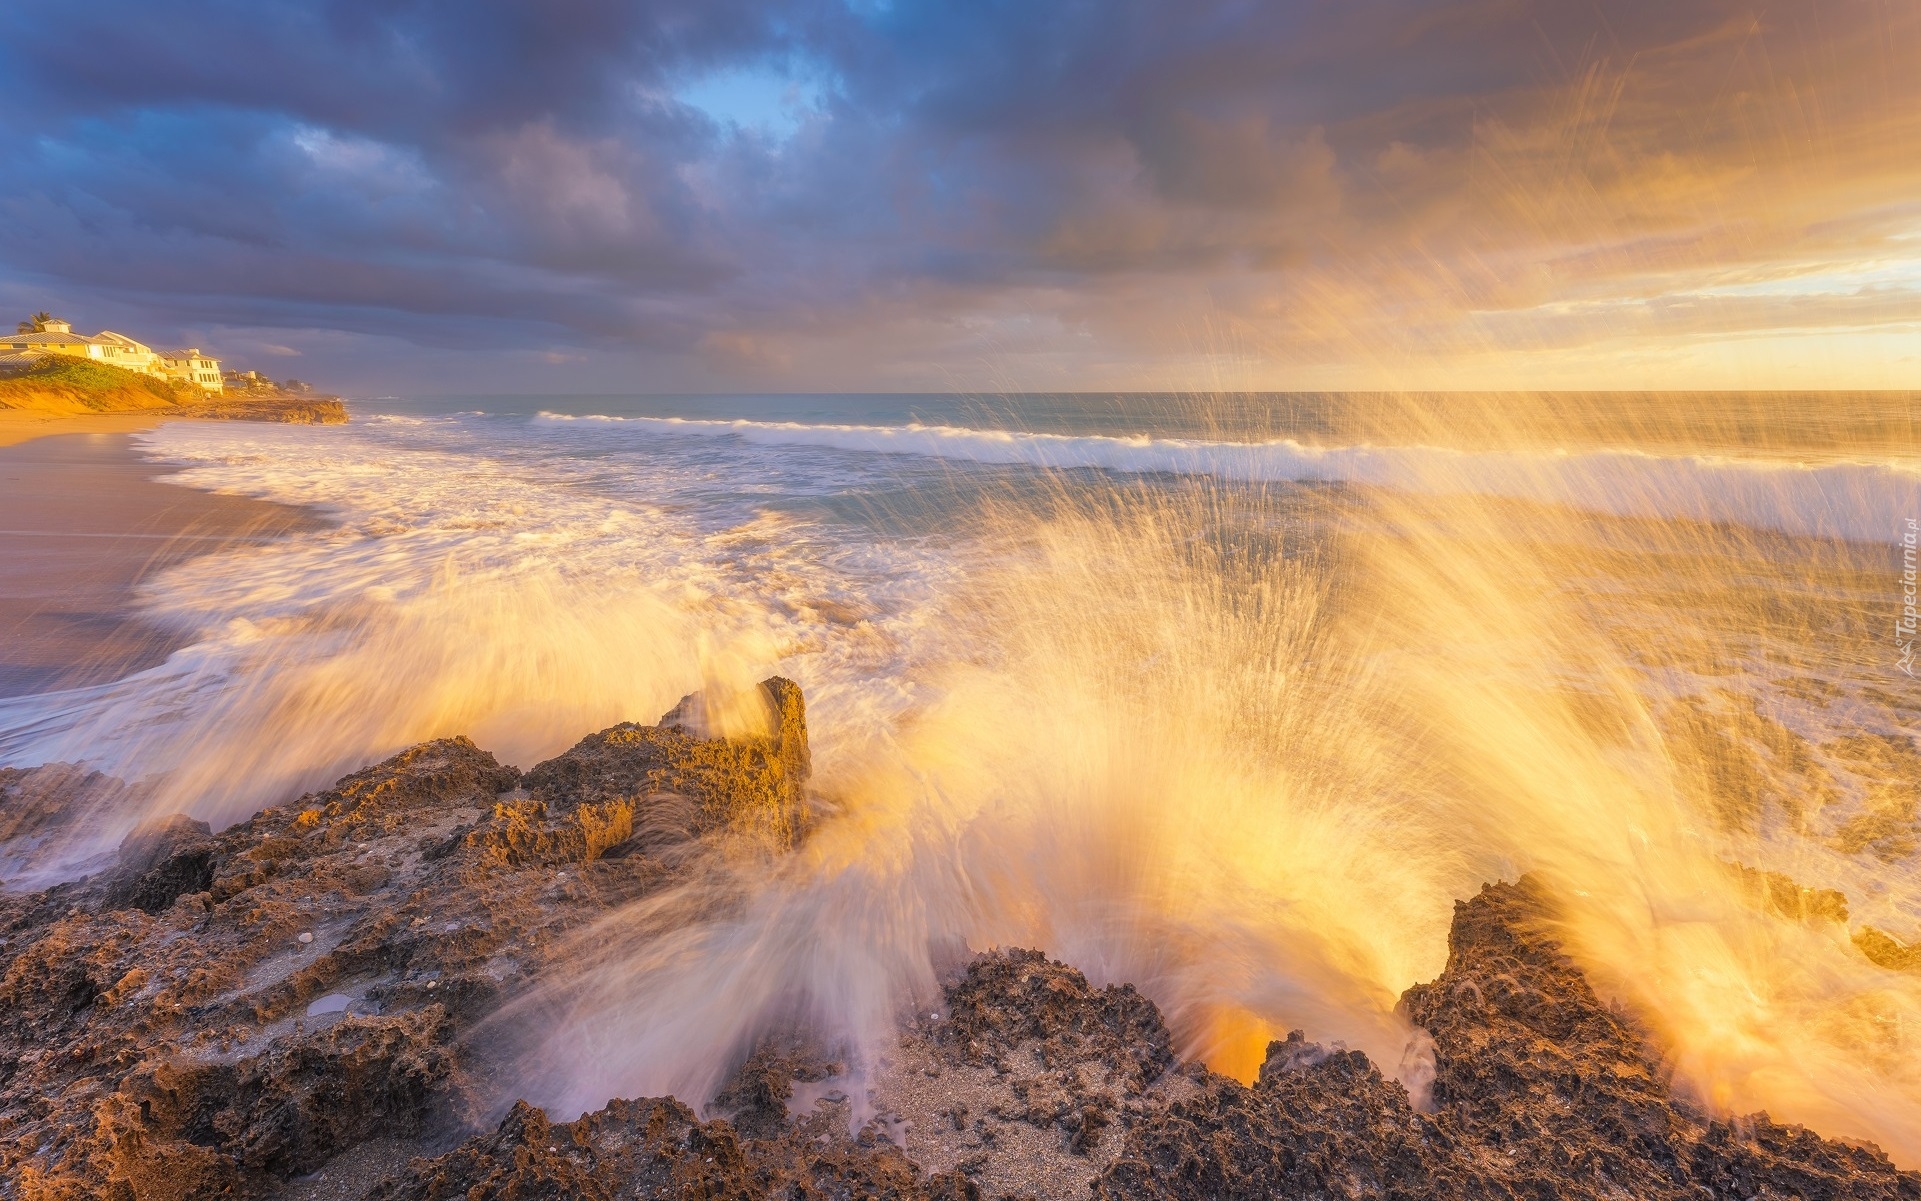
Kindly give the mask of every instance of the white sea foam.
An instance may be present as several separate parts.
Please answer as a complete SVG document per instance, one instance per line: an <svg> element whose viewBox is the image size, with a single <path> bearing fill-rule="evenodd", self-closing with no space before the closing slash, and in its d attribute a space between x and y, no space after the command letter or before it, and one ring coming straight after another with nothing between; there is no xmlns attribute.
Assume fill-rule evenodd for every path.
<svg viewBox="0 0 1921 1201"><path fill-rule="evenodd" d="M783 662L856 739L876 723L860 714L905 703L896 657L915 634L915 612L944 573L937 555L810 540L808 523L766 509L734 489L703 500L711 467L667 458L584 459L559 440L494 439L464 419L368 421L340 430L170 426L145 439L155 453L187 468L171 482L319 508L339 523L331 530L189 561L147 581L140 602L145 619L191 641L163 664L114 683L65 693L0 700L0 763L85 760L111 774L158 782L156 805L225 823L424 738L463 733L525 767L586 733L626 719L653 720L689 690L751 678ZM101 828L112 839L137 815Z"/></svg>
<svg viewBox="0 0 1921 1201"><path fill-rule="evenodd" d="M1869 1137L1921 1158L1921 1070L1910 1040L1921 988L1872 966L1833 934L1757 912L1729 889L1722 859L1740 856L1677 804L1643 666L1620 657L1562 584L1576 575L1661 636L1659 670L1682 676L1700 615L1668 613L1663 588L1721 598L1701 622L1755 630L1749 660L1704 657L1728 687L1779 650L1793 663L1831 653L1818 621L1776 621L1773 592L1716 593L1757 539L1651 521L1647 544L1691 575L1619 575L1580 538L1594 513L1696 517L1871 541L1916 493L1911 462L1784 463L1619 451L1549 454L1017 432L940 426L454 416L362 420L339 430L171 425L145 440L180 484L320 507L336 529L188 561L148 581L142 613L192 640L162 666L101 688L0 702L0 760L88 759L111 774L157 776L161 804L225 822L427 737L461 732L523 767L618 719L651 720L689 689L786 673L807 690L820 788L836 805L807 848L777 871L730 881L726 906L663 892L595 933L596 952L528 1086L560 1107L592 1108L613 1095L710 1092L756 1033L801 1016L870 1049L885 1039L897 1005L931 988L934 946L1039 945L1104 981L1136 982L1164 1009L1185 1051L1247 1073L1269 1037L1297 1024L1395 1063L1409 1035L1393 1006L1400 989L1439 970L1450 902L1488 879L1536 867L1574 889L1582 962L1671 1038L1682 1073L1715 1100ZM1315 557L1268 553L1309 491L1238 487L1249 480L1355 483L1372 516L1334 592ZM1555 545L1503 541L1513 525L1476 495L1554 502L1521 523ZM1870 864L1889 914L1913 913L1913 873ZM1026 509L1009 475L1064 503L1067 519ZM1808 868L1845 856L1793 832ZM1854 598L1815 576L1792 581L1816 598Z"/></svg>
<svg viewBox="0 0 1921 1201"><path fill-rule="evenodd" d="M1811 463L1711 455L1661 455L1616 449L1569 452L1464 451L1435 446L1314 446L1290 439L1256 442L1218 441L1141 435L1067 434L915 424L895 426L641 417L580 417L541 413L542 422L606 422L652 432L729 436L756 445L818 447L873 454L920 456L982 464L1208 476L1239 481L1337 482L1440 492L1472 491L1481 495L1569 505L1617 516L1725 521L1796 535L1878 542L1898 540L1904 518L1921 510L1921 460Z"/></svg>

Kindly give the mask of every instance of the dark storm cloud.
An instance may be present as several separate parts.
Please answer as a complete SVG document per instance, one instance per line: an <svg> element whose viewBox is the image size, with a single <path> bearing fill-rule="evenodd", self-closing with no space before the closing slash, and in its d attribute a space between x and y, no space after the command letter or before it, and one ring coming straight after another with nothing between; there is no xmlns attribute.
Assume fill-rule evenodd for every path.
<svg viewBox="0 0 1921 1201"><path fill-rule="evenodd" d="M1835 222L1870 241L1901 237L1916 170L1888 145L1914 136L1914 14L1903 5L1579 4L1507 0L1256 3L1219 0L1016 3L531 0L103 2L13 24L0 55L8 138L0 146L0 297L101 305L154 327L347 331L494 354L533 349L640 355L696 382L782 372L796 385L934 375L961 356L1020 355L1050 339L1072 339L1094 363L1171 353L1188 318L1225 321L1278 360L1335 356L1378 329L1446 344L1489 328L1487 312L1519 314L1564 301L1591 306L1576 327L1606 326L1606 307L1673 290L1655 277L1710 268L1764 283L1812 254L1853 254ZM1699 311L1808 311L1810 306L1728 301ZM1540 338L1566 340L1563 312Z"/></svg>

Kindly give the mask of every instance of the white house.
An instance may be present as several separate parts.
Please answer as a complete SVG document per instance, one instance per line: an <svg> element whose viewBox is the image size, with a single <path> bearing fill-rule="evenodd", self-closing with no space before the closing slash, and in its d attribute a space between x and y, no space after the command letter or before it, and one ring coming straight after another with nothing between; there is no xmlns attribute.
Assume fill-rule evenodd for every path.
<svg viewBox="0 0 1921 1201"><path fill-rule="evenodd" d="M162 350L157 353L158 369L155 373L165 377L191 383L209 392L220 393L224 388L219 360L205 355L197 348Z"/></svg>
<svg viewBox="0 0 1921 1201"><path fill-rule="evenodd" d="M98 349L97 358L106 363L146 374L155 374L157 356L150 347L126 336L110 331L103 331L88 340Z"/></svg>
<svg viewBox="0 0 1921 1201"><path fill-rule="evenodd" d="M0 334L0 357L13 362L48 354L82 357L143 374L189 382L207 392L218 393L224 391L219 361L194 348L159 352L130 337L109 330L90 336L74 332L69 322L56 319L43 322L38 330L28 333Z"/></svg>

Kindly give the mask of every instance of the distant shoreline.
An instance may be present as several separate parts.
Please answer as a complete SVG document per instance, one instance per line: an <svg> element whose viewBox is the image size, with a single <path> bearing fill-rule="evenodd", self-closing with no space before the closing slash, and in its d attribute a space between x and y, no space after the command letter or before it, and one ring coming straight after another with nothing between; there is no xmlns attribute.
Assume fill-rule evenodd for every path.
<svg viewBox="0 0 1921 1201"><path fill-rule="evenodd" d="M36 421L64 418L90 423L110 414L157 418L178 417L311 424L343 424L349 419L345 404L339 397L312 393L303 385L288 391L269 381L255 381L234 395L223 395L186 383L64 355L48 355L25 370L10 370L0 377L0 415L27 414L8 418L5 424L17 430L34 431ZM98 425L86 424L70 427L77 431L99 429Z"/></svg>

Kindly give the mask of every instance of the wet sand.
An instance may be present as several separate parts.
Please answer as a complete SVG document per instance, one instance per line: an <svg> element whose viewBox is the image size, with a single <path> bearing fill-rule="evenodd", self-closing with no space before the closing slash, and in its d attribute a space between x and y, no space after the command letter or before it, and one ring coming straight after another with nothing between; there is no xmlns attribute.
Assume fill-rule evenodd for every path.
<svg viewBox="0 0 1921 1201"><path fill-rule="evenodd" d="M165 418L131 414L91 416L44 423L0 423L0 696L18 696L115 679L163 661L182 641L131 616L135 590L148 575L192 557L234 545L324 527L324 519L307 511L244 498L218 496L158 481L175 470L140 459L129 432L153 427ZM27 430L24 440L6 437L17 428Z"/></svg>
<svg viewBox="0 0 1921 1201"><path fill-rule="evenodd" d="M152 429L170 418L163 412L123 412L71 414L22 409L0 409L0 448L12 447L38 438L70 433L129 433Z"/></svg>

